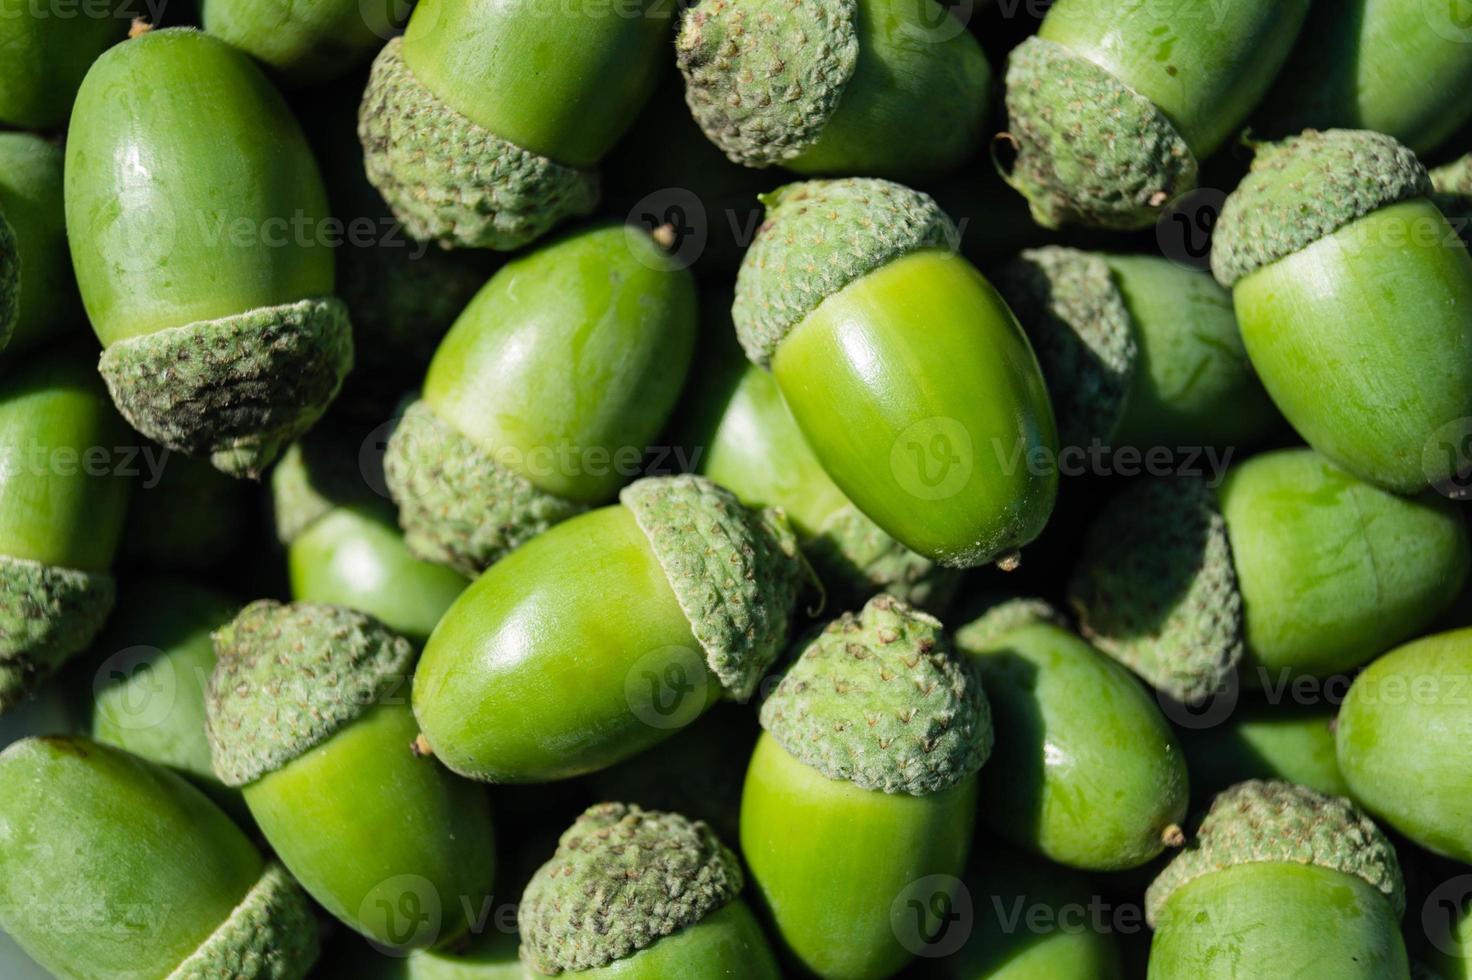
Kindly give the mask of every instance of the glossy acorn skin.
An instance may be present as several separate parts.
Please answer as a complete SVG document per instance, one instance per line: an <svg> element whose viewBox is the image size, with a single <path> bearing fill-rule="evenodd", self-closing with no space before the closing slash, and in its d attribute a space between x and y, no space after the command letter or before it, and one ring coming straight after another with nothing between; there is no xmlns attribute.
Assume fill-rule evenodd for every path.
<svg viewBox="0 0 1472 980"><path fill-rule="evenodd" d="M1329 704L1303 708L1285 704L1238 705L1229 718L1202 728L1182 727L1180 732L1188 763L1193 799L1206 806L1220 791L1250 779L1281 779L1333 796L1349 796L1349 788L1341 773L1336 758L1334 718L1338 708Z"/></svg>
<svg viewBox="0 0 1472 980"><path fill-rule="evenodd" d="M507 468L517 471L541 489L565 499L591 504L607 502L637 471L645 449L658 435L677 400L688 369L696 331L697 301L693 276L674 266L644 230L605 224L570 234L507 263L476 296L441 343L425 378L422 397L441 416Z"/></svg>
<svg viewBox="0 0 1472 980"><path fill-rule="evenodd" d="M370 60L376 51L402 26L410 5L387 0L318 0L309 4L294 3L289 0L201 0L201 15L203 28L262 62L290 86L317 84L335 78Z"/></svg>
<svg viewBox="0 0 1472 980"><path fill-rule="evenodd" d="M1417 198L1377 210L1306 247L1245 277L1234 287L1234 302L1248 354L1274 402L1307 443L1360 477L1399 493L1414 493L1455 473L1458 451L1438 452L1437 435L1442 427L1472 415L1472 333L1467 320L1472 304L1472 258L1434 204Z"/></svg>
<svg viewBox="0 0 1472 980"><path fill-rule="evenodd" d="M1163 852L1168 831L1178 832L1189 802L1186 762L1174 734L1151 695L1123 668L1067 629L1044 622L1017 628L983 647L968 646L963 630L957 644L980 670L997 733L994 754L980 773L980 798L993 801L979 811L981 820L1004 838L1058 863L1087 870L1114 871L1140 866Z"/></svg>
<svg viewBox="0 0 1472 980"><path fill-rule="evenodd" d="M45 130L64 126L78 89L90 65L104 50L127 34L128 20L109 11L106 16L83 16L83 10L96 11L96 6L61 8L73 11L72 17L53 15L49 7L26 0L0 0L0 49L6 53L0 64L0 124L19 128Z"/></svg>
<svg viewBox="0 0 1472 980"><path fill-rule="evenodd" d="M1052 412L1038 363L1016 320L990 284L964 258L930 248L894 260L832 294L795 326L778 347L771 368L793 417L825 471L854 504L887 533L921 555L957 568L980 564L1032 541L1040 532L1052 510L1057 488L1057 438Z"/></svg>
<svg viewBox="0 0 1472 980"><path fill-rule="evenodd" d="M17 742L0 757L0 923L34 959L58 976L166 976L221 925L259 879L265 867L259 851L216 805L175 773L121 751L80 738L47 737Z"/></svg>
<svg viewBox="0 0 1472 980"><path fill-rule="evenodd" d="M657 85L668 54L674 8L655 0L636 0L631 4L610 5L594 0L575 0L552 8L531 0L420 0L404 35L403 58L419 81L456 110L503 139L569 167L590 169L603 157L633 121Z"/></svg>
<svg viewBox="0 0 1472 980"><path fill-rule="evenodd" d="M1357 479L1311 450L1295 449L1259 455L1231 469L1218 492L1244 609L1247 661L1241 676L1245 687L1273 687L1297 675L1324 677L1352 669L1427 626L1454 601L1466 579L1472 554L1464 519L1452 503L1437 497L1401 498Z"/></svg>
<svg viewBox="0 0 1472 980"><path fill-rule="evenodd" d="M886 978L902 968L920 948L907 948L897 936L917 931L900 920L922 913L933 927L931 898L941 898L941 887L957 885L969 851L977 804L977 778L970 776L948 789L922 797L874 791L828 777L796 760L770 734L762 733L748 768L741 810L741 848L751 874L750 888L766 911L772 937L803 972L830 978ZM938 886L906 898L907 886L927 876L938 876Z"/></svg>
<svg viewBox="0 0 1472 980"><path fill-rule="evenodd" d="M249 58L219 40L191 29L153 30L116 47L94 65L79 94L66 146L66 218L77 279L94 330L104 346L164 329L333 293L333 253L317 235L329 213L321 178L301 130L283 99Z"/></svg>
<svg viewBox="0 0 1472 980"><path fill-rule="evenodd" d="M620 505L591 511L551 528L490 567L450 608L428 641L414 679L413 709L436 755L451 769L469 777L494 782L540 782L593 772L638 754L694 720L721 696L721 685L707 667L705 657L648 540L629 511Z"/></svg>
<svg viewBox="0 0 1472 980"><path fill-rule="evenodd" d="M21 270L21 284L17 315L8 344L0 343L0 348L12 358L52 340L77 333L82 321L67 242L63 201L63 152L59 146L28 133L0 133L0 217L15 234Z"/></svg>
<svg viewBox="0 0 1472 980"><path fill-rule="evenodd" d="M1338 762L1354 799L1421 847L1472 864L1472 770L1466 751L1468 728L1467 691L1472 673L1472 630L1464 629L1429 636L1398 648L1377 659L1357 677L1340 709L1336 733Z"/></svg>
<svg viewBox="0 0 1472 980"><path fill-rule="evenodd" d="M1406 980L1410 974L1398 920L1385 896L1358 877L1314 865L1278 863L1248 863L1215 871L1179 888L1168 900L1156 925L1149 961L1148 980L1200 980L1204 977L1257 977L1280 976L1331 977L1347 980Z"/></svg>
<svg viewBox="0 0 1472 980"><path fill-rule="evenodd" d="M269 844L309 894L335 917L370 939L391 948L418 948L449 942L461 936L491 895L495 863L495 845L489 806L483 788L454 777L431 758L417 756L412 747L419 729L400 693L390 695L329 739L243 788L246 803Z"/></svg>

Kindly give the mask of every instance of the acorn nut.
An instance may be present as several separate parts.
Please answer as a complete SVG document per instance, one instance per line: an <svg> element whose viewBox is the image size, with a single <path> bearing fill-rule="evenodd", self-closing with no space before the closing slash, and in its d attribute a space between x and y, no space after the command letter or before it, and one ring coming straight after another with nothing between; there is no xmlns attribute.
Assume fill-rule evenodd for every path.
<svg viewBox="0 0 1472 980"><path fill-rule="evenodd" d="M286 0L201 0L200 17L203 29L254 57L290 86L319 85L366 63L402 27L410 6L393 0L315 0L307 5Z"/></svg>
<svg viewBox="0 0 1472 980"><path fill-rule="evenodd" d="M59 146L28 133L0 133L0 349L12 356L74 333L74 322L80 319L80 307L67 244L63 198L63 152Z"/></svg>

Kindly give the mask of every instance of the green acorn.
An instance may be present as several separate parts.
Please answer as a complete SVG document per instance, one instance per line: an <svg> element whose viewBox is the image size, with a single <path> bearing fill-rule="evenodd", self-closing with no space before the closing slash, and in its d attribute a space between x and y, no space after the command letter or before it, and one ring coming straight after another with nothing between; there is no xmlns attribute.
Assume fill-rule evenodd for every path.
<svg viewBox="0 0 1472 980"><path fill-rule="evenodd" d="M1201 163L1234 135L1270 86L1288 56L1306 16L1310 0L1239 0L1226 4L1195 0L1180 3L1120 5L1112 0L1060 0L1050 6L1037 35L1022 42L1009 57L1006 79L1010 133L1004 135L1016 148L1016 159L1006 179L1029 200L1036 220L1050 229L1071 224L1125 230L1151 226L1167 203L1197 187Z"/></svg>
<svg viewBox="0 0 1472 980"><path fill-rule="evenodd" d="M936 0L703 0L685 11L676 43L677 60L685 81L688 106L704 132L732 161L752 167L780 166L799 174L846 173L909 179L952 170L972 159L980 143L991 98L992 72L978 41Z"/></svg>
<svg viewBox="0 0 1472 980"><path fill-rule="evenodd" d="M388 0L318 0L307 5L284 0L201 0L200 13L203 29L256 58L291 86L318 84L339 76L370 60L380 47L404 25L410 5Z"/></svg>
<svg viewBox="0 0 1472 980"><path fill-rule="evenodd" d="M1353 799L1424 848L1472 864L1472 769L1466 753L1468 677L1472 675L1472 628L1432 635L1400 647L1375 660L1357 677L1341 707L1336 728L1337 758Z"/></svg>
<svg viewBox="0 0 1472 980"><path fill-rule="evenodd" d="M252 530L257 501L250 485L225 475L205 461L170 452L156 445L141 446L136 465L140 475L135 484L120 547L121 563L140 565L152 571L205 572L228 561Z"/></svg>
<svg viewBox="0 0 1472 980"><path fill-rule="evenodd" d="M1051 512L1057 488L1056 439L1051 408L1037 360L1010 311L994 289L969 263L950 250L956 230L930 197L884 180L847 179L791 184L765 197L767 217L740 270L733 313L738 336L751 361L771 370L798 427L827 474L860 511L894 539L933 562L952 567L971 567L1010 553L1037 537Z"/></svg>
<svg viewBox="0 0 1472 980"><path fill-rule="evenodd" d="M301 131L281 97L248 58L215 38L187 28L147 32L111 50L94 65L78 96L66 150L66 208L72 255L85 307L104 349L100 367L116 402L134 427L169 449L208 458L230 475L257 477L284 447L314 422L334 396L353 359L346 309L333 294L333 256L319 237L328 214L323 184Z"/></svg>
<svg viewBox="0 0 1472 980"><path fill-rule="evenodd" d="M997 802L981 808L981 820L1006 839L1061 864L1100 872L1142 866L1170 846L1179 846L1188 799L1187 764L1174 734L1150 694L1122 667L1095 650L1064 626L1061 617L1043 602L1019 599L1001 602L955 632L955 644L977 667L991 707L997 747L980 777L980 797Z"/></svg>
<svg viewBox="0 0 1472 980"><path fill-rule="evenodd" d="M1062 446L1127 445L1142 447L1189 445L1237 446L1260 441L1278 425L1278 416L1253 372L1237 327L1230 295L1207 275L1159 257L1101 254L1054 246L1025 252L1000 272L997 285L1037 350L1054 404Z"/></svg>
<svg viewBox="0 0 1472 980"><path fill-rule="evenodd" d="M1467 310L1472 307L1472 259L1428 195L1433 191L1427 173L1411 152L1389 137L1371 132L1335 130L1259 147L1251 173L1226 202L1215 232L1211 266L1218 280L1231 289L1246 348L1266 388L1285 417L1311 446L1365 480L1407 494L1455 478L1462 462L1456 452L1436 453L1436 441L1444 427L1460 425L1472 412L1472 332L1467 329Z"/></svg>
<svg viewBox="0 0 1472 980"><path fill-rule="evenodd" d="M977 678L952 649L938 620L881 594L856 615L849 613L829 624L805 649L761 708L762 735L750 762L742 801L741 844L757 891L787 952L804 970L824 977L883 978L901 969L931 931L913 922L915 911L946 907L965 865L977 809L977 774L992 748L992 732L986 697Z"/></svg>
<svg viewBox="0 0 1472 980"><path fill-rule="evenodd" d="M26 133L0 133L0 347L14 355L73 332L80 313L66 237L63 201L63 152L57 145Z"/></svg>
<svg viewBox="0 0 1472 980"><path fill-rule="evenodd" d="M1191 844L1159 875L1146 894L1146 917L1154 929L1148 974L1154 980L1224 976L1243 977L1315 976L1359 980L1393 980L1410 976L1399 923L1405 905L1404 884L1394 848L1377 827L1347 801L1286 783L1249 781L1218 795Z"/></svg>
<svg viewBox="0 0 1472 980"><path fill-rule="evenodd" d="M5 447L5 465L0 466L0 713L37 689L59 666L89 644L112 608L116 588L110 572L126 513L129 484L119 465L132 437L114 411L94 370L79 358L65 353L34 357L0 378L0 446Z"/></svg>
<svg viewBox="0 0 1472 980"><path fill-rule="evenodd" d="M266 861L246 836L198 790L170 771L117 749L80 738L26 738L0 754L0 925L38 962L57 977L82 979L103 976L285 980L306 976L318 955L318 939L310 902L282 867Z"/></svg>
<svg viewBox="0 0 1472 980"><path fill-rule="evenodd" d="M439 346L418 399L409 406L388 444L386 475L412 552L472 577L551 525L610 499L638 469L646 447L661 431L685 381L696 329L696 294L692 274L676 267L649 235L631 227L603 225L572 234L509 262L480 291Z"/></svg>
<svg viewBox="0 0 1472 980"><path fill-rule="evenodd" d="M250 605L213 637L218 661L208 689L207 727L215 772L227 786L242 787L247 806L269 844L308 892L335 917L375 942L393 948L417 948L457 939L491 892L495 849L488 803L482 788L457 779L417 748L417 725L406 701L415 648L364 614L325 605L260 601Z"/></svg>
<svg viewBox="0 0 1472 980"><path fill-rule="evenodd" d="M622 490L619 503L573 518L532 540L483 574L447 612L426 646L414 681L413 704L426 741L449 768L467 777L496 782L536 782L590 773L635 755L689 724L721 697L746 701L788 640L788 625L803 576L795 540L780 513L748 511L733 495L702 477L683 476L641 479Z"/></svg>
<svg viewBox="0 0 1472 980"><path fill-rule="evenodd" d="M94 60L127 33L129 20L118 11L106 9L100 17L94 4L84 12L74 8L53 8L27 0L3 0L0 4L0 50L6 53L0 64L0 124L25 129L54 129L65 125L80 84Z"/></svg>
<svg viewBox="0 0 1472 980"><path fill-rule="evenodd" d="M1088 536L1068 591L1086 637L1167 695L1191 703L1221 690L1241 664L1243 686L1273 685L1302 676L1324 677L1351 670L1428 625L1458 596L1472 560L1464 519L1448 500L1401 498L1357 479L1310 449L1292 449L1263 454L1231 468L1218 489L1199 477L1155 478L1132 484L1106 505Z"/></svg>
<svg viewBox="0 0 1472 980"><path fill-rule="evenodd" d="M1273 703L1238 706L1227 719L1198 728L1182 728L1181 735L1188 763L1193 799L1205 802L1232 785L1252 779L1275 779L1294 783L1333 797L1351 795L1336 760L1334 721L1337 708L1331 704L1307 708Z"/></svg>
<svg viewBox="0 0 1472 980"><path fill-rule="evenodd" d="M668 43L672 8L656 0L611 6L598 0L572 0L553 9L533 4L506 4L498 0L423 0L416 7L403 38L391 40L377 58L360 112L360 132L369 177L413 237L452 246L513 250L528 244L564 220L591 212L599 198L598 163L633 121L657 84L663 46Z"/></svg>

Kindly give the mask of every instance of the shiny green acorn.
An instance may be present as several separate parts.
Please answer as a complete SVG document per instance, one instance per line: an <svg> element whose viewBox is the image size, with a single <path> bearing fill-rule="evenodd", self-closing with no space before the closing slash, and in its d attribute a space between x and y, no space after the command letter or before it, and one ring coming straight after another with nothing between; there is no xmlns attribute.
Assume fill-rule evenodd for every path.
<svg viewBox="0 0 1472 980"><path fill-rule="evenodd" d="M1335 717L1337 708L1331 704L1307 707L1276 704L1239 704L1228 718L1198 727L1181 726L1181 736L1188 763L1193 799L1205 802L1232 785L1252 779L1288 781L1330 796L1347 796L1351 793L1336 760Z"/></svg>
<svg viewBox="0 0 1472 980"><path fill-rule="evenodd" d="M0 62L0 124L25 129L51 129L64 126L83 78L94 60L128 32L128 20L119 10L105 9L100 17L94 5L85 17L79 10L36 3L32 0L0 0L0 50L6 54ZM73 10L73 16L59 16L67 9Z"/></svg>
<svg viewBox="0 0 1472 980"><path fill-rule="evenodd" d="M200 12L203 29L253 56L292 86L320 84L366 63L403 24L412 6L390 0L317 0L306 5L289 0L202 0Z"/></svg>
<svg viewBox="0 0 1472 980"><path fill-rule="evenodd" d="M0 133L0 347L13 357L55 339L75 333L82 322L66 237L63 197L63 152L59 146L27 133Z"/></svg>

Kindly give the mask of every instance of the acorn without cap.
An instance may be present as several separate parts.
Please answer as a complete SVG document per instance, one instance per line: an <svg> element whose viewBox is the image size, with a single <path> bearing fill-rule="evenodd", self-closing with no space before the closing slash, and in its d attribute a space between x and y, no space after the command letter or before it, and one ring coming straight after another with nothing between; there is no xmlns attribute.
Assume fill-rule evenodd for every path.
<svg viewBox="0 0 1472 980"><path fill-rule="evenodd" d="M953 251L955 228L930 197L885 180L847 179L790 184L764 197L766 218L740 269L732 315L739 338L751 361L770 370L807 443L832 480L866 517L908 548L942 565L969 568L1011 553L1037 537L1053 508L1057 484L1055 423L1038 363L1016 320L990 283Z"/></svg>
<svg viewBox="0 0 1472 980"><path fill-rule="evenodd" d="M67 243L63 199L63 151L59 146L28 133L0 133L0 349L12 357L58 338L74 334L81 316Z"/></svg>
<svg viewBox="0 0 1472 980"><path fill-rule="evenodd" d="M992 728L985 695L971 668L954 652L938 620L882 594L857 614L849 613L829 624L803 651L760 710L763 732L750 762L742 800L741 843L757 893L787 953L806 971L825 977L883 978L905 966L935 922L916 926L915 911L945 907L967 860L977 809L977 775L992 747Z"/></svg>
<svg viewBox="0 0 1472 980"><path fill-rule="evenodd" d="M94 330L106 349L99 365L116 402L133 426L169 449L210 458L216 467L234 476L258 476L283 448L314 422L334 396L352 361L352 338L344 305L333 296L333 255L319 236L329 213L321 179L302 132L282 98L247 57L215 38L187 28L146 32L112 49L95 63L79 93L67 140L65 192L68 230L79 287Z"/></svg>

